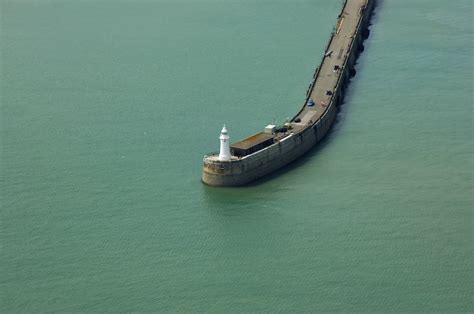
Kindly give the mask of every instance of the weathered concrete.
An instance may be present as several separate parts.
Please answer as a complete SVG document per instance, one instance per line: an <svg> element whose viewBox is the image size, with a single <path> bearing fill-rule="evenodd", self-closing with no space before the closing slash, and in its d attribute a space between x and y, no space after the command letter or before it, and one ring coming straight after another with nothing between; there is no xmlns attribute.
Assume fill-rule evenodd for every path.
<svg viewBox="0 0 474 314"><path fill-rule="evenodd" d="M307 92L307 98L303 107L293 118L290 123L290 135L276 141L270 146L242 158L233 157L230 161L220 161L215 158L215 154L204 156L202 180L206 184L214 186L234 186L243 185L272 172L298 158L323 139L326 134L331 127L336 115L336 108L343 100L345 87L349 82L354 65L368 31L369 20L376 0L346 0L337 21L335 30L332 34L320 65L315 71L314 78ZM311 108L305 105L310 98L316 103ZM339 70L334 70L337 65Z"/></svg>

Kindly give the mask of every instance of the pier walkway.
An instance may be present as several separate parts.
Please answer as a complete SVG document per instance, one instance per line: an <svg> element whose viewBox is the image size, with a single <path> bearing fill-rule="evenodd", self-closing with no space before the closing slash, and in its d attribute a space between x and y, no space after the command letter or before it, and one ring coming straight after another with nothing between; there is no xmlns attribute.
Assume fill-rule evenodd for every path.
<svg viewBox="0 0 474 314"><path fill-rule="evenodd" d="M367 0L352 0L345 3L342 13L338 19L336 27L331 41L326 51L313 87L310 94L310 98L314 101L315 105L311 107L305 105L304 109L294 118L292 124L296 130L301 129L319 120L325 111L330 102L340 75L341 75L343 66L350 49L351 42L360 19L361 8L366 5ZM299 123L294 122L298 117L301 121ZM335 70L338 66L340 70ZM328 90L331 94L327 94Z"/></svg>

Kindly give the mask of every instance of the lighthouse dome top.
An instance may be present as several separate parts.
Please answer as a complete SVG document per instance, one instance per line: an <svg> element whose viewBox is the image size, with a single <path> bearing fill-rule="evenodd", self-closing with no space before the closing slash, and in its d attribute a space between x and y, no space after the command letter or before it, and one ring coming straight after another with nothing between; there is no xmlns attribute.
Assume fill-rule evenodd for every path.
<svg viewBox="0 0 474 314"><path fill-rule="evenodd" d="M222 130L221 129L221 134L226 134L224 135L228 134L228 131L225 124L224 123Z"/></svg>

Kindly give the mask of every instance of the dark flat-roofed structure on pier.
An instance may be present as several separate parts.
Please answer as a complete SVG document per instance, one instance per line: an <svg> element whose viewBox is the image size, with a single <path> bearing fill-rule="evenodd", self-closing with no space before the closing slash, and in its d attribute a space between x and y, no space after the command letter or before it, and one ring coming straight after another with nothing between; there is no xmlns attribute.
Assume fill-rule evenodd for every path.
<svg viewBox="0 0 474 314"><path fill-rule="evenodd" d="M230 146L232 155L240 157L245 156L262 149L274 143L274 136L275 135L263 132L259 132L240 141L235 143Z"/></svg>

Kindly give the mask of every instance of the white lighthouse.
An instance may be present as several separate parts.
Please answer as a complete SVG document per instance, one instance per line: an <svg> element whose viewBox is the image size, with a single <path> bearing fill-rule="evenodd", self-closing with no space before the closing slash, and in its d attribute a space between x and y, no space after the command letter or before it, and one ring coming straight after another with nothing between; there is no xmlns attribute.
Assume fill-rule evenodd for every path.
<svg viewBox="0 0 474 314"><path fill-rule="evenodd" d="M225 125L224 125L221 131L220 137L220 147L219 160L222 161L230 161L231 159L230 149L229 142L230 137L229 137L227 129Z"/></svg>

